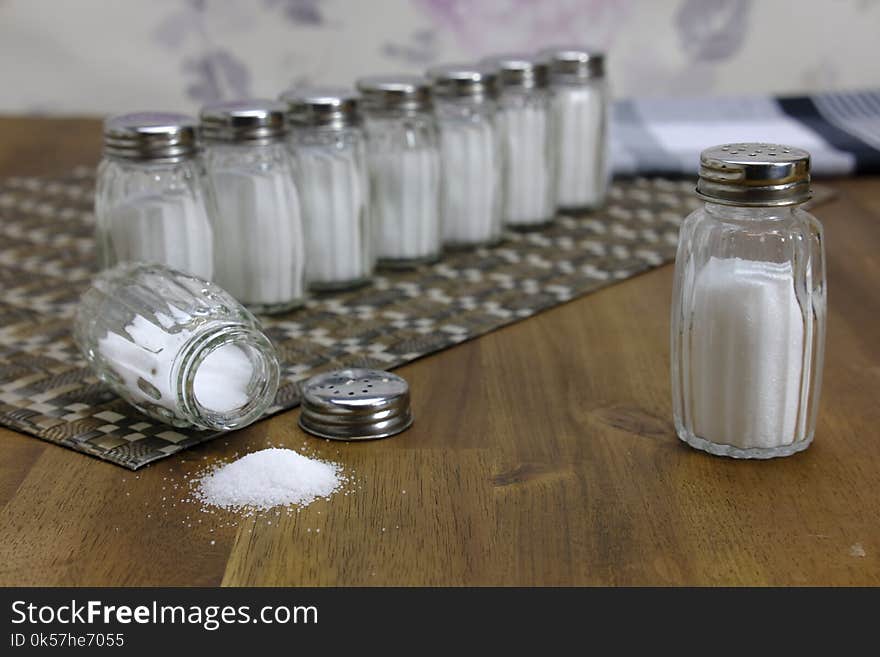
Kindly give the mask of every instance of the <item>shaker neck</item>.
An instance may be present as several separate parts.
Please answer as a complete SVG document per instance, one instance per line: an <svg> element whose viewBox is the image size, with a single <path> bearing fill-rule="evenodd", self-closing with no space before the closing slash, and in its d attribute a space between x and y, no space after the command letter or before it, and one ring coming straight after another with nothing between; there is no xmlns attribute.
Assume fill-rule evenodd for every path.
<svg viewBox="0 0 880 657"><path fill-rule="evenodd" d="M708 214L728 219L765 221L770 220L783 220L791 217L799 206L797 205L779 206L736 206L711 202L707 201L705 204L705 209Z"/></svg>

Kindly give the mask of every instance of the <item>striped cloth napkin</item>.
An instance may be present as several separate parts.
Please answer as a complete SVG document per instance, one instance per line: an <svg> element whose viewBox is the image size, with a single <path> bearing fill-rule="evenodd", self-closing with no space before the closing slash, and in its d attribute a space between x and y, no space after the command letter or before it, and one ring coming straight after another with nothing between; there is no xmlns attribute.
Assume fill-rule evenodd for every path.
<svg viewBox="0 0 880 657"><path fill-rule="evenodd" d="M614 104L611 131L612 166L616 175L697 175L700 150L712 145L734 142L761 142L782 143L804 148L811 153L813 176L825 177L880 173L880 91L830 93L795 97L730 97L621 100Z"/></svg>

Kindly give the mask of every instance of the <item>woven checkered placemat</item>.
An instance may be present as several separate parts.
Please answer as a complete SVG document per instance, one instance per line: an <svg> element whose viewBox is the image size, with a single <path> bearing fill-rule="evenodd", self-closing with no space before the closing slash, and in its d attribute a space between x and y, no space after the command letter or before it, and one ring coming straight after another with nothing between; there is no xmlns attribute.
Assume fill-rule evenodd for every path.
<svg viewBox="0 0 880 657"><path fill-rule="evenodd" d="M381 274L369 288L310 300L304 308L282 316L263 319L267 334L274 340L283 361L282 384L270 414L298 405L298 381L323 370L353 365L389 369L454 345L661 264L673 258L680 221L697 205L692 182L657 179L642 179L614 184L606 209L583 217L563 216L543 231L511 234L497 247L449 255L437 264L410 272ZM143 416L114 395L85 367L70 334L77 301L95 270L92 204L94 180L91 169L82 169L62 178L11 178L0 183L0 424L132 469L137 468L217 435L207 432L174 429Z"/></svg>

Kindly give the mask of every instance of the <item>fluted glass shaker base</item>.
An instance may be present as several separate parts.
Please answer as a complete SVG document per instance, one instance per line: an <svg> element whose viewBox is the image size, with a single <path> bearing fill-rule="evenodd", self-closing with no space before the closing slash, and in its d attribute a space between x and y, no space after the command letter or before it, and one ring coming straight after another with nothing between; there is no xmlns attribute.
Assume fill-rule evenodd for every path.
<svg viewBox="0 0 880 657"><path fill-rule="evenodd" d="M153 264L124 263L99 275L81 301L76 318L75 338L88 363L103 382L146 415L173 426L217 430L239 429L260 418L274 400L278 387L280 370L276 351L253 316L225 291L207 281Z"/></svg>
<svg viewBox="0 0 880 657"><path fill-rule="evenodd" d="M720 444L697 436L689 432L682 425L678 432L678 438L690 446L716 456L723 456L738 459L769 459L788 456L804 451L812 444L812 435L796 443L774 447L758 447L744 448L726 444Z"/></svg>

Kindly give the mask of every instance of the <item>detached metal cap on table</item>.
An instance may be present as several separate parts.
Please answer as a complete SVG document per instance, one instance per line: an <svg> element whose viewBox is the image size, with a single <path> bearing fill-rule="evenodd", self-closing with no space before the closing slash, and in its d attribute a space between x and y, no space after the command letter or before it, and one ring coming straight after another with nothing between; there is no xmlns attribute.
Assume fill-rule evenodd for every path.
<svg viewBox="0 0 880 657"><path fill-rule="evenodd" d="M708 202L741 206L784 206L802 203L810 199L810 154L805 150L789 146L763 143L735 143L711 147L701 153L699 178L696 190L699 196Z"/></svg>
<svg viewBox="0 0 880 657"><path fill-rule="evenodd" d="M388 437L406 430L413 422L408 383L402 378L388 372L369 369L354 368L333 371L316 375L301 384L301 411L299 424L305 431L323 438L342 440L362 440Z"/></svg>

